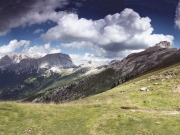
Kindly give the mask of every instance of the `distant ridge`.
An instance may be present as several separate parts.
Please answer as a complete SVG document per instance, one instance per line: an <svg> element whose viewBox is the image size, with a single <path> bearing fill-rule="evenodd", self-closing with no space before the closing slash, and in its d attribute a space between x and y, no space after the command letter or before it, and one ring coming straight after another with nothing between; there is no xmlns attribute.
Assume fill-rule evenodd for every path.
<svg viewBox="0 0 180 135"><path fill-rule="evenodd" d="M17 74L24 73L30 73L34 72L37 73L41 73L46 71L54 67L61 69L75 68L76 67L73 63L69 55L68 54L56 53L54 54L49 54L43 57L31 57L27 55L19 54L14 54L9 56L7 55L0 59L0 66L2 70L6 70L12 72L19 73Z"/></svg>

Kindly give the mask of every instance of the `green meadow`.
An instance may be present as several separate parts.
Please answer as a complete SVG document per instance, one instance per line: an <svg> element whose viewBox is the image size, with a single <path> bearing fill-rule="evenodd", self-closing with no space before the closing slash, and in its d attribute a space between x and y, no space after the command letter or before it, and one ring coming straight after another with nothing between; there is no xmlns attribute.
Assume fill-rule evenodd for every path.
<svg viewBox="0 0 180 135"><path fill-rule="evenodd" d="M0 135L179 135L180 133L180 65L175 65L164 69L152 72L131 80L113 89L103 93L82 99L67 103L61 104L49 103L51 104L40 104L16 102L0 102ZM146 87L147 91L140 91L142 87Z"/></svg>

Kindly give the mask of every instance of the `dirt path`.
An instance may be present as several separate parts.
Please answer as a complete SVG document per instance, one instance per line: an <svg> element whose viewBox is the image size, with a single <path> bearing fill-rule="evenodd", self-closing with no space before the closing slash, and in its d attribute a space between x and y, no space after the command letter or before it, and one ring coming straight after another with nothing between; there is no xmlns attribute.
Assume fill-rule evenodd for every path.
<svg viewBox="0 0 180 135"><path fill-rule="evenodd" d="M132 112L144 112L152 114L160 114L171 115L175 115L180 114L180 111L163 111L151 110L147 110L141 109L134 107L120 107L121 110L128 110Z"/></svg>

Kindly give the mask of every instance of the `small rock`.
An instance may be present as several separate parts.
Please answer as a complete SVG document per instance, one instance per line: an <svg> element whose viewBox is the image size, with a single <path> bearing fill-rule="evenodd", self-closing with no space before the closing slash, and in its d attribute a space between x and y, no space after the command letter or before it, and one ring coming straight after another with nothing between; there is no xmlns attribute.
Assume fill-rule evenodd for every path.
<svg viewBox="0 0 180 135"><path fill-rule="evenodd" d="M147 91L147 87L143 87L139 90L143 91Z"/></svg>
<svg viewBox="0 0 180 135"><path fill-rule="evenodd" d="M158 83L154 83L154 85L158 85Z"/></svg>

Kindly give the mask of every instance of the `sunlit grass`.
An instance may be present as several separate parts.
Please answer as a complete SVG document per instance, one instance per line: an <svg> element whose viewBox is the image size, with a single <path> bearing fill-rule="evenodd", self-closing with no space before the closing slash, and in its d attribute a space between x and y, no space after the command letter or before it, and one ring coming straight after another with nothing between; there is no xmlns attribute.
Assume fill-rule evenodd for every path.
<svg viewBox="0 0 180 135"><path fill-rule="evenodd" d="M106 134L111 135L111 134L118 135L123 135L146 134L180 134L179 126L180 122L180 115L171 115L159 114L151 114L143 112L135 112L123 110L114 106L108 105L84 105L72 106L49 104L32 104L10 103L0 103L0 134L9 135L23 135L27 134L32 135L62 135L86 135L90 134L95 135L102 135Z"/></svg>
<svg viewBox="0 0 180 135"><path fill-rule="evenodd" d="M97 95L64 104L35 104L27 103L5 102L0 102L0 135L51 135L120 135L180 135L180 114L163 113L163 111L180 111L180 93L175 91L180 83L180 66L173 66L173 67L150 73L130 81L111 90ZM145 92L140 91L140 87L148 87L149 91ZM171 74L177 74L169 79L162 80ZM122 109L122 107L128 107L131 109Z"/></svg>

